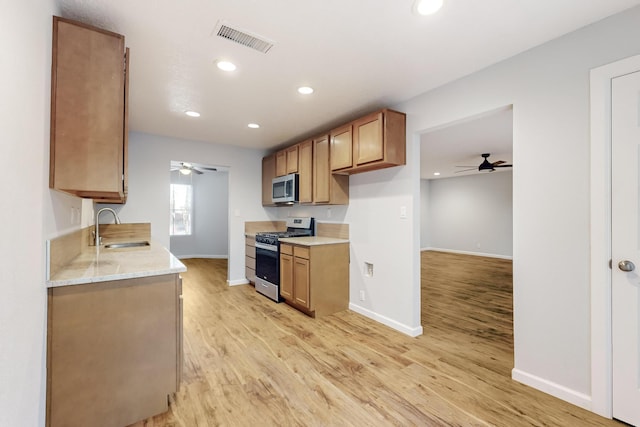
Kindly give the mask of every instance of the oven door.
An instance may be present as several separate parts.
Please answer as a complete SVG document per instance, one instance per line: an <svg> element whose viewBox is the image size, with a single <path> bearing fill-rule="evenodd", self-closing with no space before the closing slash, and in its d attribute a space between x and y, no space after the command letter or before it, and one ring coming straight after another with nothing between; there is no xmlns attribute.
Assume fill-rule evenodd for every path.
<svg viewBox="0 0 640 427"><path fill-rule="evenodd" d="M266 245L256 242L256 277L276 285L279 285L280 278L279 271L279 253L276 246L270 245Z"/></svg>

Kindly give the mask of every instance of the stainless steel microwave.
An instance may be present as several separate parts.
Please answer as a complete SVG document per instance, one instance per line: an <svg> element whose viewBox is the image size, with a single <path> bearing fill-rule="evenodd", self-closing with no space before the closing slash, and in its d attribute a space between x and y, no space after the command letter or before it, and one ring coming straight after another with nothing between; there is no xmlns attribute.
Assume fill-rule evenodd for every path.
<svg viewBox="0 0 640 427"><path fill-rule="evenodd" d="M272 203L283 203L292 204L298 202L299 198L299 174L290 174L283 176L274 178L272 181Z"/></svg>

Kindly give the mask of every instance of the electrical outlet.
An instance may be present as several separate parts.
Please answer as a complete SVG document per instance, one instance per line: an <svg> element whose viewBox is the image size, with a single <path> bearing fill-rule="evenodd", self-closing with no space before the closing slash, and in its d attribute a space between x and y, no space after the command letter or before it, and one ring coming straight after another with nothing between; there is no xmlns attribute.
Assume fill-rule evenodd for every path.
<svg viewBox="0 0 640 427"><path fill-rule="evenodd" d="M365 301L365 292L364 290L360 290L360 301Z"/></svg>
<svg viewBox="0 0 640 427"><path fill-rule="evenodd" d="M331 218L332 214L331 208L327 208L327 218Z"/></svg>

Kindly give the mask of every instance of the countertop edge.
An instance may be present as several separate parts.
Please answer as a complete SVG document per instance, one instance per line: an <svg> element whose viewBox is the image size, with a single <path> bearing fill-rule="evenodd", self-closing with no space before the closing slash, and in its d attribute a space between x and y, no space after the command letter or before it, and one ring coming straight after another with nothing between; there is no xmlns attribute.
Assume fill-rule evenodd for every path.
<svg viewBox="0 0 640 427"><path fill-rule="evenodd" d="M281 243L285 243L303 246L315 246L337 244L343 244L351 242L347 239L335 238L331 237L315 236L310 236L308 237L302 237L280 238L279 241Z"/></svg>
<svg viewBox="0 0 640 427"><path fill-rule="evenodd" d="M159 270L145 271L117 274L111 274L100 276L96 276L88 278L67 279L57 280L51 280L47 281L47 288L51 288L65 286L79 285L112 281L138 278L145 277L162 276L160 275L175 274L187 271L186 267L177 267L175 268L163 269Z"/></svg>
<svg viewBox="0 0 640 427"><path fill-rule="evenodd" d="M102 274L98 273L78 275L75 277L66 277L58 279L50 279L45 281L47 288L77 285L131 279L181 273L187 271L186 266L165 247L152 241L151 245L153 252L149 253L149 257L156 257L160 255L167 258L158 263L158 267L145 265L139 269L134 268L124 272L110 272ZM84 252L74 259L64 268L71 269L77 268L73 263L83 256L86 257L91 252ZM111 252L109 260L112 261L114 257L125 256L134 252L126 250L122 252ZM91 257L84 259L84 263L90 261ZM84 271L82 268L78 271Z"/></svg>

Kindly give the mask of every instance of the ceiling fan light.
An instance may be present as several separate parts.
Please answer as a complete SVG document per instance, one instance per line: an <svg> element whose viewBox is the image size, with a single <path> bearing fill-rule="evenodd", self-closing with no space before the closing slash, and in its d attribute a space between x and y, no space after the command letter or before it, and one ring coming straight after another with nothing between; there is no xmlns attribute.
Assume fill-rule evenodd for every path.
<svg viewBox="0 0 640 427"><path fill-rule="evenodd" d="M183 167L179 169L179 172L184 175L190 175L191 173L191 169L184 167Z"/></svg>
<svg viewBox="0 0 640 427"><path fill-rule="evenodd" d="M437 12L443 5L443 0L417 0L414 4L414 8L415 12L419 14L424 16L433 14Z"/></svg>

